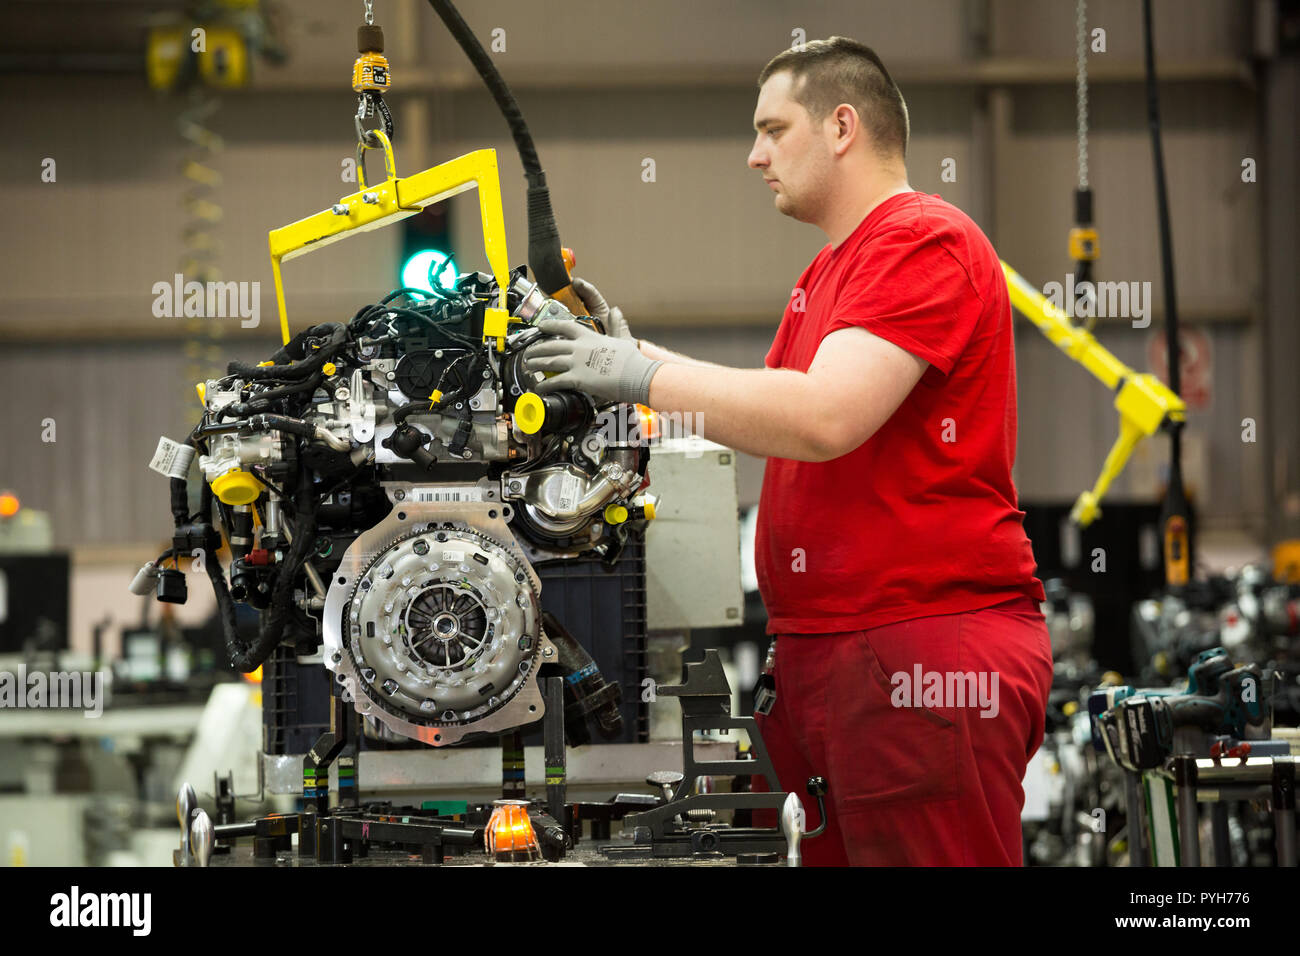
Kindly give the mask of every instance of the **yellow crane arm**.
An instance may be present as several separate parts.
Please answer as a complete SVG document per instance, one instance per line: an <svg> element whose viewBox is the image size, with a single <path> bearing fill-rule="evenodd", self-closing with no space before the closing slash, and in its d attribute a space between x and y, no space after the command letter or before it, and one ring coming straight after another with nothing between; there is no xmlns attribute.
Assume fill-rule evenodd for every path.
<svg viewBox="0 0 1300 956"><path fill-rule="evenodd" d="M499 176L495 149L476 150L422 172L401 179L396 176L391 143L382 130L370 130L369 135L376 137L381 146L357 143L357 168L360 190L339 200L333 207L268 233L274 283L283 340L288 344L290 336L280 263L357 234L388 226L417 213L423 208L472 188L478 188L486 256L500 291L497 308L486 308L484 319L484 342L495 338L497 351L503 351L509 314L505 302L510 281ZM383 149L386 179L372 186L366 185L363 159L365 149Z"/></svg>
<svg viewBox="0 0 1300 956"><path fill-rule="evenodd" d="M1155 433L1168 421L1184 421L1186 406L1182 399L1152 374L1135 372L1102 346L1089 331L1072 326L1067 315L1006 263L1002 262L1012 305L1038 327L1048 340L1116 393L1114 404L1119 414L1119 435L1108 454L1102 470L1093 487L1080 495L1071 511L1071 520L1085 528L1101 515L1100 502L1113 481L1122 471L1139 441Z"/></svg>

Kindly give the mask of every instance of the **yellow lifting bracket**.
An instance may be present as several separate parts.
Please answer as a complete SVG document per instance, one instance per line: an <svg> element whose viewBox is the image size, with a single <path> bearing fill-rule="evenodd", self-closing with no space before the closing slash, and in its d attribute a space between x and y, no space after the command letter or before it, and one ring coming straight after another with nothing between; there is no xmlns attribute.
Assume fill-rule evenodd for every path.
<svg viewBox="0 0 1300 956"><path fill-rule="evenodd" d="M1155 433L1168 421L1184 421L1186 406L1182 399L1152 374L1135 372L1102 346L1089 331L1073 326L1067 315L1007 264L1002 262L1012 305L1038 327L1051 342L1116 393L1114 405L1120 415L1120 434L1108 453L1101 473L1092 489L1081 494L1072 509L1071 520L1085 528L1101 514L1100 501L1115 478L1121 473L1138 442Z"/></svg>
<svg viewBox="0 0 1300 956"><path fill-rule="evenodd" d="M503 352L507 326L510 319L506 303L509 277L502 198L495 149L480 149L403 179L397 177L391 142L382 130L368 130L366 140L358 143L356 164L360 189L325 210L269 232L269 244L275 290L283 341L288 344L290 336L280 264L356 234L389 226L419 212L425 207L450 198L477 185L486 256L499 288L498 308L485 308L483 342L495 339L495 349ZM363 157L367 149L383 149L386 179L372 186L366 184Z"/></svg>

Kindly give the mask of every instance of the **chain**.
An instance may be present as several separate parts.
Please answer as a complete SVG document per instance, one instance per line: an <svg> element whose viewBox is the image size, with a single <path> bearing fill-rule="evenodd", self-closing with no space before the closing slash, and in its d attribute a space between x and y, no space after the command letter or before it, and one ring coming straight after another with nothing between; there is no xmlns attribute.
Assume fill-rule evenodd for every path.
<svg viewBox="0 0 1300 956"><path fill-rule="evenodd" d="M1088 38L1086 24L1086 0L1077 0L1076 9L1076 102L1078 186L1079 190L1088 190L1088 92L1087 69Z"/></svg>
<svg viewBox="0 0 1300 956"><path fill-rule="evenodd" d="M364 0L365 15L364 20L367 25L373 25L374 21L373 6L373 0Z"/></svg>

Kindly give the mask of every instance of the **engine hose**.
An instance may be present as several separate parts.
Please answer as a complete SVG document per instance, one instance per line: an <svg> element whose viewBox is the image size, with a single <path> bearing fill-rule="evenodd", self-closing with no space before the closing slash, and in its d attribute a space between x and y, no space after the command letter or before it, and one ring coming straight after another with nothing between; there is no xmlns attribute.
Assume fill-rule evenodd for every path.
<svg viewBox="0 0 1300 956"><path fill-rule="evenodd" d="M235 627L234 606L224 576L219 568L215 572L212 565L220 565L215 561L205 562L216 596L227 649L232 665L241 672L250 673L262 665L282 639L291 613L295 578L309 557L316 541L316 504L311 485L309 472L304 465L299 477L299 489L295 497L295 506L299 517L294 539L278 569L268 608L260 620L258 636L251 645L239 636Z"/></svg>
<svg viewBox="0 0 1300 956"><path fill-rule="evenodd" d="M244 666L251 659L247 655L247 646L237 631L235 606L226 581L224 572L219 561L214 559L203 562L215 595L217 617L222 630L223 639L233 667L245 673L255 670L258 664L248 667Z"/></svg>
<svg viewBox="0 0 1300 956"><path fill-rule="evenodd" d="M231 413L239 417L245 417L260 410L276 400L295 393L313 391L324 382L324 372L318 371L306 380L266 390L255 395L248 401L227 406Z"/></svg>
<svg viewBox="0 0 1300 956"><path fill-rule="evenodd" d="M324 334L321 326L317 325L304 329L297 334L287 343L280 348L271 356L270 361L277 364L294 362L302 359L306 356L305 346L306 340L315 335Z"/></svg>
<svg viewBox="0 0 1300 956"><path fill-rule="evenodd" d="M346 344L348 332L345 327L335 322L315 327L318 333L325 330L330 332L330 340L303 359L284 364L257 366L235 361L229 363L226 373L255 381L278 379L294 382L309 378L316 372L341 348Z"/></svg>
<svg viewBox="0 0 1300 956"><path fill-rule="evenodd" d="M428 0L467 56L494 98L508 125L515 142L527 182L527 202L529 229L529 264L541 289L549 295L567 287L571 281L563 260L559 234L544 173L530 132L515 98L491 59L450 0Z"/></svg>
<svg viewBox="0 0 1300 956"><path fill-rule="evenodd" d="M266 414L250 417L247 422L247 427L252 431L257 432L274 430L304 438L315 438L317 434L317 426L303 421L285 416Z"/></svg>
<svg viewBox="0 0 1300 956"><path fill-rule="evenodd" d="M170 505L174 526L179 527L189 522L188 481L185 477L178 478L172 477L170 481ZM183 443L186 447L195 448L199 431L197 428Z"/></svg>
<svg viewBox="0 0 1300 956"><path fill-rule="evenodd" d="M247 419L245 425L251 432L277 431L316 441L320 441L337 451L351 451L352 447L347 439L340 438L322 425L316 425L297 419L285 416L269 414L260 414Z"/></svg>
<svg viewBox="0 0 1300 956"><path fill-rule="evenodd" d="M392 422L397 425L401 425L405 423L407 418L412 414L431 411L429 407L430 403L427 399L407 403L399 407L392 412L391 417Z"/></svg>

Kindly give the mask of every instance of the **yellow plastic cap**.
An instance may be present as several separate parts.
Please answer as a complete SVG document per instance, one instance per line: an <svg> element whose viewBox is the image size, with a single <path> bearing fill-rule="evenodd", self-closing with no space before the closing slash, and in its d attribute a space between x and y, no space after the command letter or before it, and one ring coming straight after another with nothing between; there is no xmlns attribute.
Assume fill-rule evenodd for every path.
<svg viewBox="0 0 1300 956"><path fill-rule="evenodd" d="M604 519L608 524L615 525L623 523L628 520L628 511L626 507L616 504L610 504L604 510Z"/></svg>
<svg viewBox="0 0 1300 956"><path fill-rule="evenodd" d="M536 434L545 422L545 406L542 398L533 392L526 392L517 399L514 411L515 423L524 434Z"/></svg>
<svg viewBox="0 0 1300 956"><path fill-rule="evenodd" d="M223 503L234 506L251 504L260 496L262 486L253 475L238 469L234 469L210 482L212 491Z"/></svg>
<svg viewBox="0 0 1300 956"><path fill-rule="evenodd" d="M200 382L195 385L196 390L201 406L206 407L206 383Z"/></svg>
<svg viewBox="0 0 1300 956"><path fill-rule="evenodd" d="M336 365L331 362L327 362L322 367L322 372L327 376L332 376L336 373L337 369Z"/></svg>
<svg viewBox="0 0 1300 956"><path fill-rule="evenodd" d="M654 502L650 500L646 500L643 509L646 520L655 520L655 506Z"/></svg>

